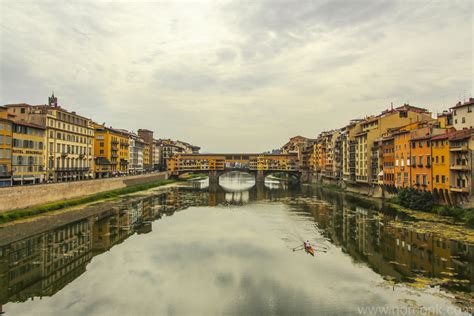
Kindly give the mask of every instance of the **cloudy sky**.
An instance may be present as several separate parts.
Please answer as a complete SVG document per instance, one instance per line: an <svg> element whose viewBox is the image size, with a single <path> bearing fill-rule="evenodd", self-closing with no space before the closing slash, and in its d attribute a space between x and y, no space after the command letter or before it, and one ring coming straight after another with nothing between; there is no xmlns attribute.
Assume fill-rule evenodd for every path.
<svg viewBox="0 0 474 316"><path fill-rule="evenodd" d="M203 151L225 152L236 151L258 152L281 146L288 138L297 134L313 138L322 130L343 126L351 119L371 113L375 114L388 107L405 103L440 111L473 93L473 5L471 1L325 1L160 1L16 1L0 0L0 104L25 102L32 104L44 103L53 89L61 105L101 123L130 130L145 128L155 130L155 136L185 140L202 146Z"/></svg>

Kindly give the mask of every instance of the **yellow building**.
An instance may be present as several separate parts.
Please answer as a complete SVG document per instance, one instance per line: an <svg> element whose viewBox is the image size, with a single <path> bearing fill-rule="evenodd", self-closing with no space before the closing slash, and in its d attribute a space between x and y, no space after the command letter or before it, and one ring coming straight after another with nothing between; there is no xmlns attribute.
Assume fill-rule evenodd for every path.
<svg viewBox="0 0 474 316"><path fill-rule="evenodd" d="M10 186L12 183L11 176L12 178L12 161L11 157L12 143L12 121L8 119L9 117L7 112L5 108L0 107L0 187L5 186Z"/></svg>
<svg viewBox="0 0 474 316"><path fill-rule="evenodd" d="M450 171L450 163L449 159L450 155L449 144L449 133L445 133L440 135L434 136L431 138L432 162L432 182L433 192L437 195L439 199L445 202L450 202L449 199L450 181L449 177Z"/></svg>
<svg viewBox="0 0 474 316"><path fill-rule="evenodd" d="M36 183L42 183L45 178L44 157L45 127L22 121L15 121L13 125L12 156L12 178L13 184Z"/></svg>
<svg viewBox="0 0 474 316"><path fill-rule="evenodd" d="M150 144L146 143L145 144L143 150L143 165L145 170L149 170L151 167L151 163L152 163L150 159L151 158L150 154L150 150L151 150Z"/></svg>
<svg viewBox="0 0 474 316"><path fill-rule="evenodd" d="M130 153L129 152L129 133L125 131L106 127L101 125L95 124L94 126L95 130L94 145L95 169L95 174L96 178L115 176L121 174L127 174L128 170Z"/></svg>

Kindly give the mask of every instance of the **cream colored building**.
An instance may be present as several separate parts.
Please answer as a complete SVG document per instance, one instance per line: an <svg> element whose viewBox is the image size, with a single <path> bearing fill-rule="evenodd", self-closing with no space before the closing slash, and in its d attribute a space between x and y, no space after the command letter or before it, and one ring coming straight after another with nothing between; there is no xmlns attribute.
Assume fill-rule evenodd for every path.
<svg viewBox="0 0 474 316"><path fill-rule="evenodd" d="M79 115L74 112L69 112L58 105L57 99L53 94L49 99L47 105L12 104L5 106L11 114L15 115L17 119L42 126L46 129L45 144L45 180L54 182L63 181L68 181L93 178L94 162L93 156L94 130L91 120Z"/></svg>
<svg viewBox="0 0 474 316"><path fill-rule="evenodd" d="M462 103L460 102L455 106L451 108L453 119L453 125L456 130L458 130L474 128L474 98L470 98L469 101Z"/></svg>

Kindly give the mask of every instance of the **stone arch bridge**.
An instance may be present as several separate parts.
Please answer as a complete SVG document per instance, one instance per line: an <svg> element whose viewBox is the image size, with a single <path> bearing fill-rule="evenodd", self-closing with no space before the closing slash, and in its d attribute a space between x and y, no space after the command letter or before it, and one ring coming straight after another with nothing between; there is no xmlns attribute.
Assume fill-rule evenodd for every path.
<svg viewBox="0 0 474 316"><path fill-rule="evenodd" d="M299 178L304 181L308 173L304 172L300 167L297 154L250 154L234 153L232 154L179 154L168 160L168 172L171 177L186 173L207 173L209 177L209 182L218 182L219 176L227 172L234 171L243 171L254 175L257 182L263 182L266 176L272 173L286 173L290 175L295 175Z"/></svg>

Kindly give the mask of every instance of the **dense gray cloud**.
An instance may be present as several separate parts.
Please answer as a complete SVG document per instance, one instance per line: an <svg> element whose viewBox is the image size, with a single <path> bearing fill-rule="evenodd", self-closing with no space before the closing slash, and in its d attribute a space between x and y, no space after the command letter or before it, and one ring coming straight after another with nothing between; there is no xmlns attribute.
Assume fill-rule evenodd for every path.
<svg viewBox="0 0 474 316"><path fill-rule="evenodd" d="M173 137L201 145L205 151L262 151L281 146L288 137L298 134L313 137L322 130L343 126L350 119L381 111L392 103L396 105L406 102L440 111L472 93L473 9L471 1L418 1L414 2L384 1L265 1L261 2L221 1L117 1L5 1L0 2L0 103L25 102L34 104L45 102L52 89L65 107L110 125L131 130L146 128L156 130L156 137Z"/></svg>

